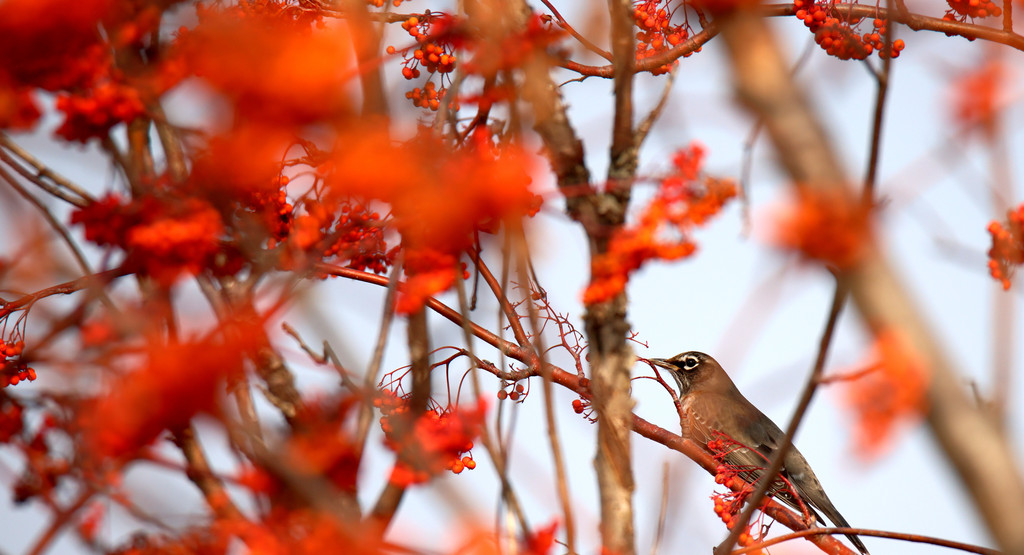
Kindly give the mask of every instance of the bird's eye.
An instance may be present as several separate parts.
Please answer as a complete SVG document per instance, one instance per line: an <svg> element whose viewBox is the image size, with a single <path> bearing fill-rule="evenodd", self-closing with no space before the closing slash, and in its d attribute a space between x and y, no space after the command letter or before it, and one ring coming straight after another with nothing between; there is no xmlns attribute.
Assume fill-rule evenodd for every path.
<svg viewBox="0 0 1024 555"><path fill-rule="evenodd" d="M682 362L682 366L684 370L691 371L696 369L700 362L698 358L694 355L688 355L683 358Z"/></svg>

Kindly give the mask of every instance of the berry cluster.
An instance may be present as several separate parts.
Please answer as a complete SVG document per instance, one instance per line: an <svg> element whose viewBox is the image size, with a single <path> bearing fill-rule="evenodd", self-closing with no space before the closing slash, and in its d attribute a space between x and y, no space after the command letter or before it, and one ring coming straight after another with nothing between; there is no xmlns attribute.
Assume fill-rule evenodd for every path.
<svg viewBox="0 0 1024 555"><path fill-rule="evenodd" d="M636 35L636 60L638 61L655 56L666 51L684 41L688 36L687 25L671 25L673 12L669 10L669 0L643 0L634 4L633 16L635 24L640 30ZM651 71L655 75L660 75L671 70L673 64L665 64ZM690 56L693 51L684 55Z"/></svg>
<svg viewBox="0 0 1024 555"><path fill-rule="evenodd" d="M507 391L503 389L497 392L497 396L499 400L509 399L512 401L520 401L524 400L528 392L527 392L522 384L516 384L514 388L511 391Z"/></svg>
<svg viewBox="0 0 1024 555"><path fill-rule="evenodd" d="M405 485L423 483L442 470L448 470L458 475L465 469L475 469L476 463L469 453L474 447L473 438L478 432L483 413L483 405L478 405L475 410L461 411L454 409L442 410L439 406L426 411L413 422L411 427L399 423L404 420L408 423L409 409L407 399L398 397L393 391L384 390L372 403L381 411L380 425L385 434L385 444L400 455L390 478L393 483ZM408 432L399 433L399 427L406 427Z"/></svg>
<svg viewBox="0 0 1024 555"><path fill-rule="evenodd" d="M433 111L437 111L439 109L448 89L444 87L437 89L435 84L432 82L427 82L423 89L418 87L406 92L405 97L411 100L416 107L427 108ZM453 110L459 110L458 102L452 105Z"/></svg>
<svg viewBox="0 0 1024 555"><path fill-rule="evenodd" d="M384 238L380 215L376 212L371 212L369 207L358 203L352 204L346 202L341 204L340 211L333 233L338 237L337 241L330 245L325 253L325 257L338 256L348 260L347 267L359 270L368 270L381 274L386 272L391 260L387 252L387 246Z"/></svg>
<svg viewBox="0 0 1024 555"><path fill-rule="evenodd" d="M145 109L137 90L107 80L82 94L62 94L57 97L56 104L57 109L65 114L65 120L56 131L58 135L69 141L85 142L94 137L105 137L112 127L122 122L128 122L143 114Z"/></svg>
<svg viewBox="0 0 1024 555"><path fill-rule="evenodd" d="M816 191L805 188L798 190L794 201L780 208L774 236L770 239L780 247L797 250L805 256L839 268L847 268L859 262L865 253L871 237L871 223L869 210L864 204L844 191Z"/></svg>
<svg viewBox="0 0 1024 555"><path fill-rule="evenodd" d="M403 77L411 80L420 76L419 66L421 66L429 73L449 73L454 70L457 61L451 44L439 39L437 33L431 34L433 18L427 16L423 18L413 16L401 24L402 28L417 41L417 46L413 51L411 56L405 56L403 63ZM396 54L396 48L390 45L386 50L388 54Z"/></svg>
<svg viewBox="0 0 1024 555"><path fill-rule="evenodd" d="M886 21L879 18L873 19L873 31L861 34L857 33L856 26L829 14L827 5L818 3L814 0L795 0L796 14L815 35L815 40L828 54L843 60L855 59L863 60L876 51L881 58L896 58L905 47L904 40L895 40L889 49L885 49L884 38L886 31Z"/></svg>
<svg viewBox="0 0 1024 555"><path fill-rule="evenodd" d="M725 456L734 450L743 447L722 434L715 439L708 441L707 447L720 463L716 468L715 482L724 485L731 490L723 493L717 493L712 496L714 503L713 509L715 513L730 530L734 527L736 518L745 503L747 498L753 491L753 487L743 478L742 469L724 462ZM752 545L762 539L760 535L753 532L757 522L751 522L738 538L737 543L741 546L747 546ZM762 553L761 550L753 553Z"/></svg>
<svg viewBox="0 0 1024 555"><path fill-rule="evenodd" d="M637 223L620 229L612 236L608 251L592 260L591 272L592 278L583 296L584 304L606 301L623 291L630 275L650 260L675 260L692 255L698 247L691 237L693 228L704 225L721 210L726 202L737 195L738 189L732 181L700 176L700 170L704 156L704 148L698 144L679 150L673 157L673 172L662 178L657 194L643 210Z"/></svg>
<svg viewBox="0 0 1024 555"><path fill-rule="evenodd" d="M991 0L946 0L951 9L946 12L943 19L949 21L963 21L968 17L973 19L975 18L998 17L1002 15L1002 9Z"/></svg>
<svg viewBox="0 0 1024 555"><path fill-rule="evenodd" d="M421 74L420 68L432 75L436 73L443 76L453 71L457 61L453 45L443 37L452 23L450 17L433 17L427 14L421 18L414 16L403 22L402 27L417 43L416 47L403 50L402 75L407 80L419 78ZM447 91L446 87L437 88L434 83L429 82L422 88L416 88L406 93L406 98L412 100L415 106L437 111ZM394 46L388 46L386 52L392 55L398 52Z"/></svg>
<svg viewBox="0 0 1024 555"><path fill-rule="evenodd" d="M373 6L379 8L383 7L386 2L385 0L366 0L368 5ZM409 0L391 0L391 4L395 7L399 7L403 2Z"/></svg>
<svg viewBox="0 0 1024 555"><path fill-rule="evenodd" d="M19 359L24 349L24 344L22 340L7 342L0 340L0 389L9 386L14 386L23 381L35 381L37 372Z"/></svg>
<svg viewBox="0 0 1024 555"><path fill-rule="evenodd" d="M572 405L573 409L576 414L582 414L590 408L591 402L587 399L581 398L577 398L572 401Z"/></svg>
<svg viewBox="0 0 1024 555"><path fill-rule="evenodd" d="M256 212L262 216L270 237L268 247L271 248L288 236L292 227L294 206L288 202L286 187L290 181L287 176L277 176L274 180L272 190L256 189L249 204Z"/></svg>
<svg viewBox="0 0 1024 555"><path fill-rule="evenodd" d="M1009 290L1011 286L1011 280L1018 266L1024 265L1024 203L1015 210L1010 210L1005 224L995 221L990 223L988 230L992 238L992 247L988 252L989 260L988 265L991 276L1002 284L1003 290Z"/></svg>
<svg viewBox="0 0 1024 555"><path fill-rule="evenodd" d="M171 284L184 272L195 274L207 268L217 268L231 274L241 268L224 266L215 262L219 254L226 254L220 239L224 232L224 225L219 212L210 204L196 198L183 200L153 195L140 196L125 204L117 194L111 194L73 212L71 222L83 225L86 239L102 246L115 246L125 251L127 255L124 264L140 274L153 277L164 284Z"/></svg>

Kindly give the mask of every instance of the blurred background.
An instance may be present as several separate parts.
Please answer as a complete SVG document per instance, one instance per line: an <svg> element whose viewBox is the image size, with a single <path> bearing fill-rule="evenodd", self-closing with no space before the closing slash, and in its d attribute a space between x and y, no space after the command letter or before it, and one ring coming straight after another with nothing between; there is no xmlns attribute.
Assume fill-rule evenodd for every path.
<svg viewBox="0 0 1024 555"><path fill-rule="evenodd" d="M1021 203L1021 55L1007 47L896 27L907 48L894 60L883 131L876 229L887 254L968 386L984 400L1000 394L1007 400L1006 426L1024 456L1024 416L1015 403L1024 396L1020 286L1005 292L987 273L988 222L1005 219L1006 209ZM764 136L754 134L755 122L735 103L721 42L713 39L697 54L679 61L668 103L641 154L640 174L654 177L668 171L672 152L695 141L707 146L706 173L739 180L745 163L751 164L744 202L732 202L711 224L696 232L697 255L676 263L649 263L630 280L628 319L637 335L634 350L639 357L668 357L687 350L705 351L722 363L744 395L784 429L811 370L832 297L834 279L819 266L768 245L762 233L787 185ZM852 417L844 402L844 384L821 387L795 439L838 509L856 527L898 531L992 546L972 503L927 431L919 422L907 422L880 455L866 460L854 447ZM639 552L708 553L727 532L712 510L713 478L680 454L634 435L636 533ZM798 81L825 122L853 182L860 180L867 163L876 87L868 62L839 61L818 48L800 20L780 16L770 22L788 51ZM388 538L446 553L466 544L474 531L467 518L486 530L506 519L492 465L481 447L473 452L479 467L411 490ZM312 346L327 339L349 368L365 368L370 361L385 295L382 287L333 278L303 289L279 319L295 327ZM564 205L548 172L534 175L534 190L545 197L545 207L527 226L535 268L552 307L583 330L581 293L588 280L587 246L581 229L563 214ZM560 519L539 381L522 403L490 401L510 442L510 471L533 527ZM581 551L599 550L597 487L593 467L595 426L572 411L573 394L556 387L556 419L564 447ZM590 172L598 181L607 169L611 127L612 81L557 70L572 123L584 140ZM50 109L35 133L11 135L17 143L97 195L112 188L116 174L95 144L72 148L52 138L61 119ZM136 465L124 478L135 502L171 526L187 527L205 515L201 495L180 473ZM991 62L1003 68L998 136L991 140L956 117L968 80ZM51 248L45 229L19 198L5 188L0 193L1 257L19 257L16 247ZM14 505L8 496L0 496L0 552L23 553L43 533L47 522L40 507ZM825 372L855 371L867 361L872 343L853 309L844 310ZM201 127L217 117L218 99L193 79L168 95L165 109L174 123ZM636 414L678 434L678 421L668 393L652 380L633 380ZM605 6L583 1L554 2L566 20L597 43L606 45ZM372 431L370 461L360 471L362 504L371 504L385 482L393 454L382 446L380 429ZM311 363L283 333L274 340L290 356L304 395L332 389L336 375ZM151 526L112 503L99 535L114 546ZM218 426L198 424L216 469L230 473L235 460ZM637 77L637 120L655 105L664 87L665 77ZM385 372L408 364L403 319L396 320L382 368ZM432 313L427 316L434 345L461 345L462 330ZM866 537L871 553L933 553L941 548ZM0 448L0 482L8 489L24 461ZM181 285L186 310L199 323L209 316L197 292ZM473 320L491 328L497 320L496 307L483 296ZM409 85L396 68L386 73L392 98L400 99ZM944 2L907 2L912 12L942 17ZM810 543L795 541L771 548L772 553L816 553ZM84 548L69 534L53 545L52 552L76 552ZM655 187L638 185L632 206L642 207ZM575 61L599 63L565 39ZM190 24L194 16L185 8L167 28ZM395 100L409 122L427 116ZM551 361L572 372L571 361L556 350ZM484 390L497 392L496 379L483 375ZM53 201L51 209L67 222L68 209ZM493 267L500 266L496 241L488 253ZM637 363L634 376L651 375L647 366ZM272 426L275 412L268 405L260 407ZM59 387L43 374L37 387ZM482 359L499 359L478 343ZM439 299L457 307L454 294ZM997 379L999 365L1010 373Z"/></svg>

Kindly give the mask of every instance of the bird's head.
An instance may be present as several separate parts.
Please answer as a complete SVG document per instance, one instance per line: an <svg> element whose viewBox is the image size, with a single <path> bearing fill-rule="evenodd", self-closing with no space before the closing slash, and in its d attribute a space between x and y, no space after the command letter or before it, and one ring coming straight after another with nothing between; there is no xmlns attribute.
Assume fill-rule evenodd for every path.
<svg viewBox="0 0 1024 555"><path fill-rule="evenodd" d="M716 360L709 355L696 351L688 351L666 359L649 359L651 363L668 371L678 384L680 397L687 395L696 387L713 378L719 373L724 374L724 371Z"/></svg>

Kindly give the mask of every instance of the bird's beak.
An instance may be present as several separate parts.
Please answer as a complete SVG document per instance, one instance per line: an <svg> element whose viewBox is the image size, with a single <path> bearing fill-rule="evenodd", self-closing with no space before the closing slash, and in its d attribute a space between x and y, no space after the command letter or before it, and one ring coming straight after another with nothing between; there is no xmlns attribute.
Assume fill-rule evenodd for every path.
<svg viewBox="0 0 1024 555"><path fill-rule="evenodd" d="M657 358L650 358L652 359L647 359L649 362L659 367L663 368L667 370L674 370L677 368L665 359Z"/></svg>

